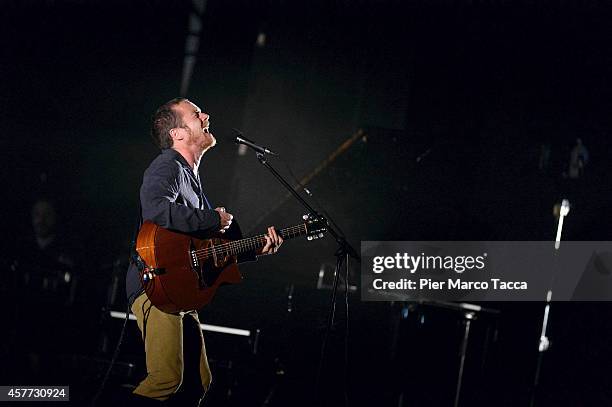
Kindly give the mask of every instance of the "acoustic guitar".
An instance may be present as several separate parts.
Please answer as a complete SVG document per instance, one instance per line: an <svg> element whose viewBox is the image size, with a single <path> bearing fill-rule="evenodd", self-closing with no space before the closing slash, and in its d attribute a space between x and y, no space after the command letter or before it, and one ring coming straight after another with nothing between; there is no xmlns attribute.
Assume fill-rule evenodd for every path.
<svg viewBox="0 0 612 407"><path fill-rule="evenodd" d="M240 282L242 278L237 266L237 256L242 253L252 252L265 246L266 240L264 234L247 238L232 240L219 236L209 239L199 239L187 234L169 230L159 226L150 221L145 221L140 228L136 243L141 282L151 303L164 312L175 313L200 309L210 302L219 287L224 284L234 284ZM327 228L327 222L324 218L304 215L304 223L279 230L279 235L285 240L305 235L310 240L322 237Z"/></svg>

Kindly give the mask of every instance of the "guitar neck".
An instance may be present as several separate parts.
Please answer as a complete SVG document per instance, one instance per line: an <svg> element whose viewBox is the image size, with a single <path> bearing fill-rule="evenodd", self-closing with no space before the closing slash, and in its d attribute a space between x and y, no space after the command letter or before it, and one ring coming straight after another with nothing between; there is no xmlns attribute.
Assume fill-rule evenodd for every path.
<svg viewBox="0 0 612 407"><path fill-rule="evenodd" d="M226 243L220 246L227 246L225 248L229 254L235 255L264 247L266 243L266 235L264 234L233 241ZM279 230L277 232L283 240L287 240L308 234L306 224L301 224Z"/></svg>

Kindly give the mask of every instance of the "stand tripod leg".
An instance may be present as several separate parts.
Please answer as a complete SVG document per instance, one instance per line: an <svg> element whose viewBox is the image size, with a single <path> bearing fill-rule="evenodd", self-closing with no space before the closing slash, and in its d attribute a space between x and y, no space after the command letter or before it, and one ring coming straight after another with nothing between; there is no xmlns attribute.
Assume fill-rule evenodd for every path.
<svg viewBox="0 0 612 407"><path fill-rule="evenodd" d="M538 357L531 396L530 401L530 407L534 407L536 399L538 386L539 386L539 381L543 360L544 352L548 350L550 344L549 340L547 336L547 328L550 311L552 292L549 290L547 294L547 303L545 307L544 312L541 334L538 349Z"/></svg>
<svg viewBox="0 0 612 407"><path fill-rule="evenodd" d="M327 343L332 329L335 315L337 291L340 272L343 261L343 255L337 253L337 259L332 290L332 296L329 315L328 316L326 330L321 348L320 356L315 385L315 401L319 406L320 402L319 398L321 395L320 393L321 377L324 361Z"/></svg>
<svg viewBox="0 0 612 407"><path fill-rule="evenodd" d="M457 381L455 398L454 403L454 407L458 407L459 405L464 369L468 343L469 339L469 335L471 323L475 316L474 313L467 313L463 315L465 319L464 323L465 325L464 334L461 346L459 368Z"/></svg>

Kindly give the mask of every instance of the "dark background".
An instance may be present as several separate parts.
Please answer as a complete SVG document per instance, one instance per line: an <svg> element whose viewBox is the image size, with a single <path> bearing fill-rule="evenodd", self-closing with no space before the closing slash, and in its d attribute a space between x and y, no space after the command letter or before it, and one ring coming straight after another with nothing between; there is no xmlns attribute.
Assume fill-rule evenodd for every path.
<svg viewBox="0 0 612 407"><path fill-rule="evenodd" d="M611 124L612 8L604 2L584 1L231 1L209 0L206 4L197 60L187 96L212 116L212 130L220 143L204 157L200 170L205 191L214 206L227 206L248 233L262 233L267 225L288 226L299 222L304 211L249 153L242 155L228 140L234 127L281 154L282 159L270 161L290 179L306 177L360 128L364 133L308 183L318 209L327 210L357 250L361 240L553 240L556 224L552 206L567 197L573 205L563 233L567 240L610 240L611 185L609 140ZM91 399L121 324L102 318L110 283L122 280L137 211L137 194L143 172L157 152L148 135L149 120L156 107L179 94L191 3L187 1L5 1L0 16L0 115L2 119L3 267L7 276L21 241L31 234L31 204L42 195L55 200L66 242L77 261L78 290L66 320L48 329L64 334L65 351L45 350L54 361L35 378L11 347L26 334L18 331L2 345L7 367L1 384L33 384L54 377L57 384L71 384L76 399ZM209 334L209 351L219 382L212 404L222 404L231 386L236 405L260 405L268 394L273 405L308 405L315 394L315 375L331 291L315 289L320 268L334 267L334 241L288 241L280 254L243 267L246 283L225 289L200 315L203 322L262 331L258 355L252 356L237 339ZM349 405L452 405L462 323L461 314L433 307L411 308L404 304L361 303L356 292L351 298L347 385L343 382L344 312L339 302L338 325L331 337L319 389L330 403L343 403L343 387L348 388ZM528 405L535 369L543 304L488 304L501 312L497 317L477 319L471 339L462 405ZM608 405L612 399L608 378L611 306L605 303L554 303L551 316L552 349L546 354L537 405ZM566 178L571 150L579 136L588 149L591 157L580 179ZM137 331L131 326L119 360L143 369ZM53 299L35 300L26 320L55 320ZM106 391L138 382L138 373L115 373ZM2 287L12 306L19 308L23 297L6 282ZM549 164L540 168L542 145L550 148ZM287 292L293 290L293 312L287 313ZM266 33L266 46L256 46L257 33ZM357 265L351 264L353 284L357 283ZM112 307L122 311L121 292ZM282 362L285 375L273 375Z"/></svg>

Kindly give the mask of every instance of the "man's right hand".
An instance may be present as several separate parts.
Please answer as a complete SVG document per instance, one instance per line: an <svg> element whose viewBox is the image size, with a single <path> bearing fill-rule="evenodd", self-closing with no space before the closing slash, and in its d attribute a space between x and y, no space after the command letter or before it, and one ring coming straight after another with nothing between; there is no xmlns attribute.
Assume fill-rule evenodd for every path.
<svg viewBox="0 0 612 407"><path fill-rule="evenodd" d="M214 209L219 213L220 217L220 222L221 228L218 232L223 233L229 229L233 219L233 215L227 212L226 211L224 207L218 207Z"/></svg>

